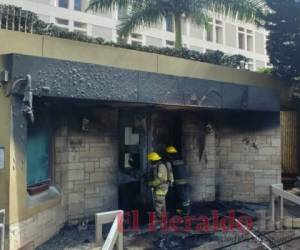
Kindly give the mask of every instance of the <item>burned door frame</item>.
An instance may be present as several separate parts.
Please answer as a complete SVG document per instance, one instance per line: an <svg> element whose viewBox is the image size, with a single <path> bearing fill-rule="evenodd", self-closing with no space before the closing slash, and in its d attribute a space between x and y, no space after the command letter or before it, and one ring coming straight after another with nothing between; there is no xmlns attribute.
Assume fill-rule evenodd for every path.
<svg viewBox="0 0 300 250"><path fill-rule="evenodd" d="M121 109L119 113L119 133L120 137L119 144L119 207L122 209L131 209L137 207L129 207L132 206L137 206L141 202L141 195L140 195L144 188L143 179L143 175L147 169L147 163L144 156L147 154L147 138L146 134L147 128L146 113L140 109L133 108L129 109ZM139 167L137 169L133 166L126 168L126 154L130 154L130 153L138 155L138 158L133 158L139 161L138 163ZM132 139L139 142L136 144L130 145L126 145L126 135L125 128L131 128ZM140 196L140 197L130 197L133 199L128 199L121 196L126 194L126 190L130 191L130 192ZM139 138L135 138L136 135Z"/></svg>
<svg viewBox="0 0 300 250"><path fill-rule="evenodd" d="M144 199L148 200L143 202L144 205L149 208L149 200L152 205L151 196L151 191L146 184L145 176L150 170L150 166L146 155L151 151L156 151L163 156L165 147L171 144L177 147L180 153L182 145L181 141L182 131L182 122L180 113L172 111L146 108L128 108L126 109L121 109L119 113L119 133L120 137L119 150L119 169L120 173L119 184L119 190L121 193L121 185L129 185L130 183L139 182L139 188L140 200ZM131 152L139 154L139 168L126 171L125 164L125 153ZM139 143L136 145L125 145L125 131L126 127L131 127L132 134L139 134ZM127 179L123 174L133 175L135 178ZM161 136L162 141L157 142L159 136ZM119 197L120 202L124 197ZM176 132L178 135L176 139L175 138ZM120 203L120 208L124 209ZM163 141L163 144L158 144Z"/></svg>
<svg viewBox="0 0 300 250"><path fill-rule="evenodd" d="M164 156L166 146L175 146L180 154L182 150L182 144L181 140L182 134L182 123L181 114L177 112L169 111L163 111L154 111L150 113L148 118L149 122L148 128L149 126L148 137L148 148L152 151L156 151L163 156ZM167 131L163 131L167 126ZM179 134L179 136L175 135Z"/></svg>

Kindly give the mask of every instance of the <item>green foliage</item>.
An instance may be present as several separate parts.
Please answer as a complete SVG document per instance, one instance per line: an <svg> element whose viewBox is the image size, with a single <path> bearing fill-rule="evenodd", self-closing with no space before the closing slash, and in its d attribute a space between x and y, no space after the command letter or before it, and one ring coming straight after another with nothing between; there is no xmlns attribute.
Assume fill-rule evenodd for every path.
<svg viewBox="0 0 300 250"><path fill-rule="evenodd" d="M8 5L0 5L0 28L6 28L12 30L16 30L24 32L31 32L33 28L34 23L38 21L38 18L36 14L30 11L26 11L22 10L22 8L16 6Z"/></svg>
<svg viewBox="0 0 300 250"><path fill-rule="evenodd" d="M175 26L175 48L182 48L182 36L181 19L183 15L197 25L209 27L210 18L208 11L219 13L233 18L237 18L243 21L247 21L259 23L264 15L263 11L265 4L264 0L90 0L90 6L89 8L95 11L112 8L115 6L122 8L130 6L130 12L128 16L124 17L119 27L119 36L126 37L139 26L151 26L167 16L171 16L173 18Z"/></svg>
<svg viewBox="0 0 300 250"><path fill-rule="evenodd" d="M270 33L267 45L267 49L270 56L270 61L274 67L273 71L275 75L280 77L290 82L300 82L300 2L297 0L267 0L267 4L271 10L266 21L266 27L270 32Z"/></svg>
<svg viewBox="0 0 300 250"><path fill-rule="evenodd" d="M104 43L104 45L108 45L118 47L146 52L158 54L174 57L182 58L196 61L209 63L218 65L222 65L230 67L236 68L240 67L240 62L243 61L247 62L249 60L245 56L239 55L235 55L229 56L220 51L209 51L205 53L201 53L197 51L191 50L184 48L171 48L167 47L161 48L150 46L145 46L125 44L119 44L110 42L108 43Z"/></svg>
<svg viewBox="0 0 300 250"><path fill-rule="evenodd" d="M1 22L1 27L6 28L6 23L8 24L6 29L12 30L19 30L18 24L20 23L20 31L25 32L30 32L36 34L44 35L61 38L90 43L135 50L146 52L187 59L196 61L209 63L237 68L239 67L241 61L247 61L247 58L241 55L226 56L222 51L213 51L202 53L184 48L177 49L173 48L161 48L150 46L131 45L123 43L106 42L101 38L93 38L85 35L79 32L70 32L65 29L58 27L53 24L49 24L39 20L36 14L29 11L25 11L20 8L14 6L0 5L0 13L4 8L5 13L13 13L13 8L17 9L18 13L23 13L20 15L3 15ZM7 11L9 8L9 12L5 12Z"/></svg>
<svg viewBox="0 0 300 250"><path fill-rule="evenodd" d="M259 73L270 75L274 74L273 73L273 69L271 68L260 68L259 70L258 68L256 72Z"/></svg>

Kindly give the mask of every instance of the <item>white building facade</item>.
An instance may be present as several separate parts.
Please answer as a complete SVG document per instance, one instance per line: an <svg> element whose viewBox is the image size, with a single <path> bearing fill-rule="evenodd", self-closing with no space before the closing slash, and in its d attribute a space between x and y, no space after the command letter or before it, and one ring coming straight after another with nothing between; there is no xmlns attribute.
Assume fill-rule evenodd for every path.
<svg viewBox="0 0 300 250"><path fill-rule="evenodd" d="M219 50L229 55L238 54L245 56L251 60L247 66L249 70L257 70L268 66L269 59L266 50L266 43L267 31L252 24L237 21L217 15L212 18L211 28L208 32L202 27L197 26L187 20L182 20L183 40L184 47L201 52ZM50 23L55 23L56 25L71 31L78 31L90 36L103 38L107 41L117 41L117 28L119 21L119 16L123 13L118 13L118 9L101 13L86 12L89 0L0 0L1 4L9 4L19 6L26 10L29 10L37 13L41 20ZM139 28L129 36L128 43L148 46L165 47L173 47L175 42L174 26L171 18L166 19L150 28Z"/></svg>

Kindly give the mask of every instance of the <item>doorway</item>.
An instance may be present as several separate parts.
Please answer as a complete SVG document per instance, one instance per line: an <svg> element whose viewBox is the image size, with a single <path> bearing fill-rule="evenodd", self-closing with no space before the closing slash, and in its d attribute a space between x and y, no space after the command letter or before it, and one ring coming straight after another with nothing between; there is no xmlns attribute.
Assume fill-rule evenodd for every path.
<svg viewBox="0 0 300 250"><path fill-rule="evenodd" d="M153 111L135 110L132 109L128 110L124 110L120 112L120 126L119 165L119 208L126 211L138 210L142 214L152 209L152 198L151 191L147 184L147 174L150 170L147 158L147 153L154 151L162 155L167 145L174 145L181 153L181 138L182 132L181 123L182 125L180 114L168 111Z"/></svg>

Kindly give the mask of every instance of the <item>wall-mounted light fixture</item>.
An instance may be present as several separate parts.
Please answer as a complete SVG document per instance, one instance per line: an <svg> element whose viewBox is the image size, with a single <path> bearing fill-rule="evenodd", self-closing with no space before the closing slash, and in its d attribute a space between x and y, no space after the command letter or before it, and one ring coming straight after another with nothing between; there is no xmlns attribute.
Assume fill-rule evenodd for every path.
<svg viewBox="0 0 300 250"><path fill-rule="evenodd" d="M5 70L6 71L0 71L0 86L1 88L3 84L8 82L9 80L9 72Z"/></svg>

